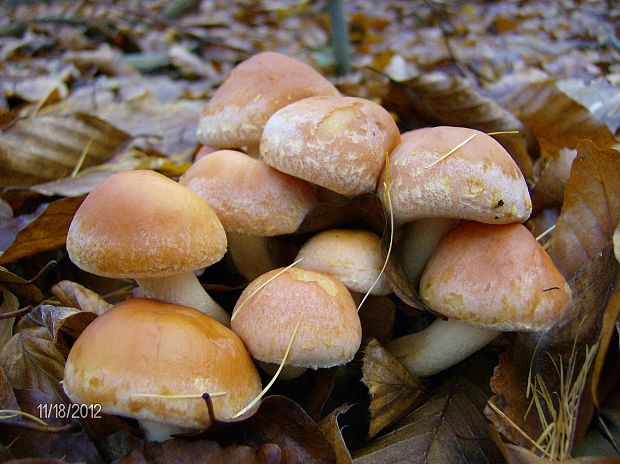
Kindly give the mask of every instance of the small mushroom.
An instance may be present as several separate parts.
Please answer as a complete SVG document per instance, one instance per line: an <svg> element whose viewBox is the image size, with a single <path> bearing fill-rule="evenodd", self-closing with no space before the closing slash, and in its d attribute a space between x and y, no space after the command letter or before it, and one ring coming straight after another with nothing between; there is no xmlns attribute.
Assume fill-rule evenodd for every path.
<svg viewBox="0 0 620 464"><path fill-rule="evenodd" d="M229 316L205 291L193 271L206 267L220 260L225 253L227 244L224 230L212 208L196 194L185 187L154 171L136 170L115 174L97 186L86 198L76 213L69 228L66 245L71 260L81 269L97 275L114 278L135 278L146 297L193 307L210 315L225 324L229 324Z"/></svg>
<svg viewBox="0 0 620 464"><path fill-rule="evenodd" d="M385 276L379 276L384 263L381 253L381 238L368 230L331 229L315 235L304 244L297 255L296 260L303 258L298 264L299 268L320 272L332 275L342 282L351 292L355 300L359 303L363 294L386 295L391 294L391 289Z"/></svg>
<svg viewBox="0 0 620 464"><path fill-rule="evenodd" d="M220 420L231 418L261 392L260 377L243 343L235 333L213 319L192 308L140 298L128 300L114 307L96 319L82 332L69 353L65 367L63 386L69 398L77 404L100 405L103 412L137 419L150 441L165 441L173 434L210 428L211 420L206 404L200 396L205 393L211 394L215 417Z"/></svg>
<svg viewBox="0 0 620 464"><path fill-rule="evenodd" d="M299 323L299 328L281 374L281 378L293 378L300 375L308 368L313 369L343 365L353 358L361 343L361 324L354 301L345 286L331 275L295 268L271 270L252 282L241 295L235 307L231 326L244 342L255 359L270 372L282 361L295 327Z"/></svg>
<svg viewBox="0 0 620 464"><path fill-rule="evenodd" d="M278 53L264 52L253 56L239 64L232 70L207 104L200 117L197 132L198 138L202 143L219 148L235 148L247 146L249 154L258 155L258 146L264 126L271 115L281 108L298 100L317 95L339 95L338 90L318 72L305 63Z"/></svg>
<svg viewBox="0 0 620 464"><path fill-rule="evenodd" d="M273 114L265 126L260 144L260 153L265 162L278 170L306 180L342 195L353 196L375 191L378 179L385 162L386 154L392 151L401 141L397 126L389 113L376 103L358 97L326 97L312 97L292 103Z"/></svg>
<svg viewBox="0 0 620 464"><path fill-rule="evenodd" d="M229 150L219 150L196 162L181 178L179 182L198 194L214 208L228 236L230 253L239 272L250 280L278 266L274 257L267 237L292 233L296 231L306 216L313 208L318 201L315 187L303 180L278 171L268 166L264 161L255 159L240 152Z"/></svg>
<svg viewBox="0 0 620 464"><path fill-rule="evenodd" d="M438 320L422 331L401 337L391 342L386 348L415 375L428 376L439 372L461 361L491 341L503 331L536 331L546 329L560 321L571 299L570 288L545 251L522 224L494 225L465 221L445 236L431 257L424 271L420 284L420 295L430 308L445 316L448 320Z"/></svg>

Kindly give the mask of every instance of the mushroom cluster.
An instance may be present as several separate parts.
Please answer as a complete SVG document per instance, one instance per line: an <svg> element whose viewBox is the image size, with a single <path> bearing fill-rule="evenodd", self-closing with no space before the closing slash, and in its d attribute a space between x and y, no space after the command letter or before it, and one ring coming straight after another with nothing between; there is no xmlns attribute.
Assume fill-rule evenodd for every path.
<svg viewBox="0 0 620 464"><path fill-rule="evenodd" d="M135 278L147 299L126 301L95 321L75 343L67 364L64 387L72 401L102 403L104 411L138 418L146 426L148 439L164 439L177 430L208 428L210 421L203 408L189 405L184 395L213 394L217 417L230 418L250 402L260 389L260 380L249 355L267 372L281 371L282 378L293 378L311 369L343 365L355 357L363 335L357 308L365 294L391 295L391 282L381 273L385 266L379 235L356 227L322 230L304 243L294 242L295 253L278 253L273 237L294 234L318 203L343 201L367 193L379 195L395 225L396 259L429 308L442 316L424 330L395 339L386 347L415 375L430 376L464 359L503 331L544 329L560 321L571 297L570 289L545 252L524 225L532 210L525 178L507 151L489 135L469 128L439 127L420 129L401 135L390 113L373 101L341 95L330 82L304 63L273 52L257 54L234 68L207 104L198 124L198 140L212 148L176 182L152 171L133 171L115 175L94 189L77 212L69 230L67 246L72 261L86 271L109 277ZM220 260L227 250L237 271L249 281L232 312L219 306L203 289L194 272ZM139 343L143 338L150 339L148 350Z"/></svg>

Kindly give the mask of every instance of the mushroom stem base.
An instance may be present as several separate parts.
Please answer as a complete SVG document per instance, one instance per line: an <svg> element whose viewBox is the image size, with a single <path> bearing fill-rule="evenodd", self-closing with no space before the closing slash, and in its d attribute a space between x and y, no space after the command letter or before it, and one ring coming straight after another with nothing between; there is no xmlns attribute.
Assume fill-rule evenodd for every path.
<svg viewBox="0 0 620 464"><path fill-rule="evenodd" d="M230 326L230 317L206 292L193 272L187 272L164 277L148 278L135 279L146 297L170 303L192 307L212 317L228 327Z"/></svg>
<svg viewBox="0 0 620 464"><path fill-rule="evenodd" d="M163 442L172 438L172 435L187 432L190 430L188 429L173 425L166 424L149 420L143 419L138 421L141 428L145 433L145 437L148 441L159 442Z"/></svg>
<svg viewBox="0 0 620 464"><path fill-rule="evenodd" d="M389 352L405 365L410 372L416 376L423 377L434 375L462 361L489 343L499 335L501 331L475 326L452 320L442 320L438 319L425 329L419 332L401 337L394 340L386 347Z"/></svg>

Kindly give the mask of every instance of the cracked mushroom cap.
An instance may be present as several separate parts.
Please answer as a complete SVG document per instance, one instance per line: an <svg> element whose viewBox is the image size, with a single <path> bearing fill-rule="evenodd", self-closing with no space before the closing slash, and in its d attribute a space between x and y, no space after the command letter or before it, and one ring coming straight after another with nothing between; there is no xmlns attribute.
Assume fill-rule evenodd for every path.
<svg viewBox="0 0 620 464"><path fill-rule="evenodd" d="M183 186L154 171L144 170L135 170L115 174L95 187L80 206L71 223L68 233L66 246L71 260L83 270L98 275L116 278L156 277L176 274L206 267L220 260L226 251L227 244L224 230L213 209L195 193Z"/></svg>
<svg viewBox="0 0 620 464"><path fill-rule="evenodd" d="M200 118L197 132L198 138L203 144L221 148L231 148L258 144L265 124L271 115L281 108L295 101L318 95L339 95L338 90L318 72L305 63L278 53L264 52L253 56L233 68L205 107Z"/></svg>
<svg viewBox="0 0 620 464"><path fill-rule="evenodd" d="M381 238L372 232L364 230L332 229L317 234L308 240L301 248L295 260L303 258L298 267L332 275L342 282L349 290L361 293L367 293L376 280L376 284L372 289L371 295L387 295L392 292L386 277L384 276L377 280L384 263L381 251Z"/></svg>
<svg viewBox="0 0 620 464"><path fill-rule="evenodd" d="M204 198L215 210L226 231L259 236L272 236L286 234L295 232L305 217L313 208L317 201L315 188L307 182L280 172L268 166L264 161L255 159L240 152L229 150L222 150L210 154L197 162L181 177L180 183Z"/></svg>
<svg viewBox="0 0 620 464"><path fill-rule="evenodd" d="M306 98L285 107L274 114L266 124L260 144L261 157L272 167L344 195L353 196L368 192L374 192L387 155L400 143L400 135L397 126L389 113L376 103L360 98L331 96Z"/></svg>
<svg viewBox="0 0 620 464"><path fill-rule="evenodd" d="M295 268L290 268L252 295L254 291L283 269L279 268L262 275L249 284L240 297L234 311L231 327L242 339L255 359L268 363L279 364L282 360L296 324L301 323L285 365L317 369L345 364L353 358L361 343L361 324L354 301L345 286L332 276L316 272Z"/></svg>
<svg viewBox="0 0 620 464"><path fill-rule="evenodd" d="M402 142L390 155L390 165L391 197L395 220L401 224L423 218L440 217L475 220L479 222L501 224L526 221L531 213L531 201L524 177L516 164L505 149L492 137L482 132L467 128L442 126L421 129L407 133ZM378 195L384 202L384 183L386 176L385 169L378 185ZM437 160L454 150L454 152L442 160ZM453 150L465 141L468 141L458 149Z"/></svg>
<svg viewBox="0 0 620 464"><path fill-rule="evenodd" d="M126 300L95 319L81 334L70 351L65 368L63 387L70 399L78 404L101 404L103 412L192 429L202 429L210 426L210 419L206 404L201 398L173 399L146 397L135 394L172 395L187 395L222 392L227 395L212 397L216 418L221 419L230 418L249 403L261 390L260 377L244 345L236 334L213 319L192 308L164 303L154 300L141 298Z"/></svg>
<svg viewBox="0 0 620 464"><path fill-rule="evenodd" d="M522 224L494 225L466 221L461 223L444 237L426 265L420 283L420 295L430 308L446 317L502 331L543 330L560 321L571 299L570 288L544 249Z"/></svg>

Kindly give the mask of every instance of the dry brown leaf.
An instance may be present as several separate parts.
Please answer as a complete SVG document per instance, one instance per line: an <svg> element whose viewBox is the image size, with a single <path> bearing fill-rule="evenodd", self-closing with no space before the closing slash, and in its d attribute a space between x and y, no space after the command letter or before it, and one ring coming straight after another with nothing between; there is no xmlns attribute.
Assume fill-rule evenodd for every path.
<svg viewBox="0 0 620 464"><path fill-rule="evenodd" d="M394 430L354 453L354 462L358 464L373 463L416 463L451 464L466 463L477 464L502 462L500 452L490 439L486 420L482 413L490 393L487 384L494 361L485 358L479 354L467 360L456 368L449 371L446 379L420 407L397 424Z"/></svg>
<svg viewBox="0 0 620 464"><path fill-rule="evenodd" d="M363 374L362 381L368 388L371 399L370 404L370 422L368 436L373 437L409 413L419 404L426 392L426 387L420 380L409 373L407 369L383 348L374 338L368 344L366 348L362 370Z"/></svg>
<svg viewBox="0 0 620 464"><path fill-rule="evenodd" d="M3 235L2 250L0 257L0 264L10 263L20 258L56 248L65 244L67 232L73 216L85 197L79 197L67 198L40 205L36 212L30 215L19 216L11 221L0 225L0 235Z"/></svg>
<svg viewBox="0 0 620 464"><path fill-rule="evenodd" d="M435 72L431 74L424 74L399 82L391 79L388 94L384 102L385 107L398 115L401 123L406 126L414 122L413 127L405 127L408 129L422 125L448 125L474 128L484 132L519 131L519 134L504 134L495 137L511 155L527 179L532 177L532 161L528 153L525 130L522 124L512 113L498 105L495 101L482 96L464 79L459 76Z"/></svg>
<svg viewBox="0 0 620 464"><path fill-rule="evenodd" d="M563 323L543 334L518 334L513 351L504 355L493 379L492 388L496 396L492 401L530 437L537 439L542 431L534 410L524 422L529 403L525 393L531 365L533 375L539 374L550 391L558 391L559 380L552 359L557 363L558 356L562 356L564 367L568 365L574 344L579 348L578 355L582 356L583 347L592 347L598 342L600 348L596 356L605 358L604 348L610 342L601 338L601 333L608 337L614 332L606 326L615 324L613 316L617 308L607 305L618 271L618 264L613 255L611 237L620 215L620 154L615 150L599 150L590 140L578 143L578 155L574 162L564 197L564 202L548 252L572 288L573 299ZM593 395L588 382L579 405L579 414L575 430L574 443L578 443L590 422L593 410ZM491 418L502 432L513 442L527 446L529 442L502 419L493 414ZM581 363L578 356L574 361L579 367ZM597 379L591 378L596 385Z"/></svg>
<svg viewBox="0 0 620 464"><path fill-rule="evenodd" d="M0 284L7 288L19 298L22 303L27 304L35 304L39 302L43 299L43 295L39 288L30 282L0 266Z"/></svg>
<svg viewBox="0 0 620 464"><path fill-rule="evenodd" d="M99 316L113 305L107 302L97 293L75 282L64 280L54 285L51 289L52 294L59 300L62 305L79 309L83 311L92 312Z"/></svg>
<svg viewBox="0 0 620 464"><path fill-rule="evenodd" d="M0 284L0 317L7 313L11 313L19 309L19 303L17 297L7 289ZM0 318L0 349L2 349L11 337L13 332L13 325L16 317Z"/></svg>
<svg viewBox="0 0 620 464"><path fill-rule="evenodd" d="M25 329L15 334L3 348L0 357L0 364L13 388L24 390L38 390L51 396L55 402L64 402L62 399L60 382L64 376L64 368L65 360L63 356L55 347L49 332L45 327L38 327Z"/></svg>
<svg viewBox="0 0 620 464"><path fill-rule="evenodd" d="M82 311L74 308L66 307L59 307L51 305L39 305L26 316L29 320L40 326L47 328L52 338L52 340L58 349L63 349L59 344L59 335L61 331L75 341L81 333L97 316L94 312Z"/></svg>
<svg viewBox="0 0 620 464"><path fill-rule="evenodd" d="M386 296L379 296L369 295L365 302L359 310L359 314L362 326L362 334L363 340L376 339L379 343L384 344L391 340L396 313L396 309L394 304L390 298Z"/></svg>
<svg viewBox="0 0 620 464"><path fill-rule="evenodd" d="M17 120L13 125L5 126L0 135L0 163L4 167L0 173L0 186L27 185L55 179L69 175L78 164L83 153L88 150L83 163L84 167L104 162L112 158L117 151L129 141L129 135L93 115L81 113L63 115L52 113L45 115L39 115Z"/></svg>
<svg viewBox="0 0 620 464"><path fill-rule="evenodd" d="M349 409L349 405L344 405L337 408L332 412L321 420L319 426L334 449L336 454L336 464L351 464L352 460L351 456L342 436L341 430L338 421L338 416Z"/></svg>

